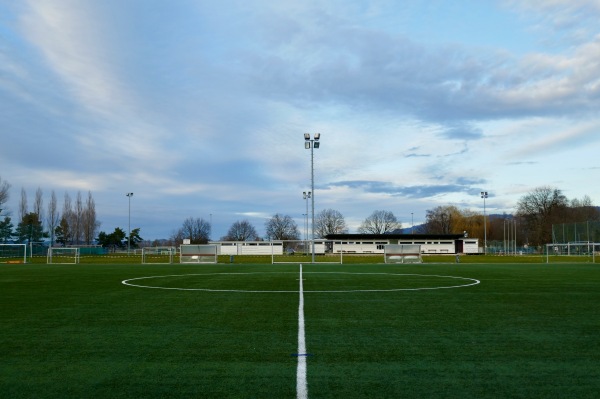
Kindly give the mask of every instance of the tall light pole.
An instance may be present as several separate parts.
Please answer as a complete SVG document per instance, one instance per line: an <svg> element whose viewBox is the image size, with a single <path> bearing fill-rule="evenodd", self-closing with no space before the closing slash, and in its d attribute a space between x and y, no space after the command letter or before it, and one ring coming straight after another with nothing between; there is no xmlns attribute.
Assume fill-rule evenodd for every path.
<svg viewBox="0 0 600 399"><path fill-rule="evenodd" d="M488 193L487 191L483 191L479 194L481 194L481 198L483 198L484 208L484 214L483 212L484 220L484 254L487 254L487 236L486 217L486 198L488 198Z"/></svg>
<svg viewBox="0 0 600 399"><path fill-rule="evenodd" d="M311 225L312 231L311 241L312 247L312 263L316 262L315 261L315 244L314 242L315 230L314 199L315 194L314 185L314 153L313 149L318 149L320 146L319 138L320 140L320 133L314 133L312 140L310 133L304 133L305 145L305 149L311 149L311 185L312 195L311 199L312 207L312 221Z"/></svg>
<svg viewBox="0 0 600 399"><path fill-rule="evenodd" d="M303 192L303 199L305 199L306 205L306 212L305 217L306 215L305 222L305 246L308 239L308 198L309 200L312 196L312 192L310 191L307 192Z"/></svg>
<svg viewBox="0 0 600 399"><path fill-rule="evenodd" d="M130 242L131 226L130 222L131 218L131 198L133 195L132 191L131 193L127 193L126 195L128 198L129 205L128 224L128 248L127 252L129 256L130 250Z"/></svg>
<svg viewBox="0 0 600 399"><path fill-rule="evenodd" d="M411 234L414 234L414 214L415 213L411 212Z"/></svg>

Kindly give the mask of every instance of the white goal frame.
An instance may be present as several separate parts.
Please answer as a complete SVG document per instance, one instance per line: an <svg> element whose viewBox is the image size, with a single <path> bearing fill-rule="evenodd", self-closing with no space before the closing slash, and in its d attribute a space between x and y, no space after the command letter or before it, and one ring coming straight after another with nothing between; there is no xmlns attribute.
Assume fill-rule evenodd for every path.
<svg viewBox="0 0 600 399"><path fill-rule="evenodd" d="M418 263L422 263L421 244L385 244L384 247L384 260L386 264L401 263L399 264Z"/></svg>
<svg viewBox="0 0 600 399"><path fill-rule="evenodd" d="M180 246L179 250L180 254L180 264L216 264L218 259L217 252L217 245L211 244L185 244Z"/></svg>
<svg viewBox="0 0 600 399"><path fill-rule="evenodd" d="M78 264L80 260L80 249L77 247L49 247L47 254L47 264Z"/></svg>
<svg viewBox="0 0 600 399"><path fill-rule="evenodd" d="M271 248L271 260L272 264L305 264L309 263L320 264L343 264L343 251L334 252L334 241L321 239L313 240L283 240L278 242L280 246L274 245ZM313 260L313 242L314 244L314 263Z"/></svg>
<svg viewBox="0 0 600 399"><path fill-rule="evenodd" d="M546 244L546 263L553 263L568 262L577 260L580 261L584 260L592 263L596 263L596 255L600 253L600 243L582 242L570 242L568 243L558 243Z"/></svg>
<svg viewBox="0 0 600 399"><path fill-rule="evenodd" d="M172 264L174 255L177 252L175 247L165 246L160 247L145 247L141 249L142 264Z"/></svg>
<svg viewBox="0 0 600 399"><path fill-rule="evenodd" d="M27 263L27 244L0 244L0 263ZM17 252L14 253L14 257L13 254L10 249L8 251L5 250L13 246ZM18 248L22 249L19 252Z"/></svg>

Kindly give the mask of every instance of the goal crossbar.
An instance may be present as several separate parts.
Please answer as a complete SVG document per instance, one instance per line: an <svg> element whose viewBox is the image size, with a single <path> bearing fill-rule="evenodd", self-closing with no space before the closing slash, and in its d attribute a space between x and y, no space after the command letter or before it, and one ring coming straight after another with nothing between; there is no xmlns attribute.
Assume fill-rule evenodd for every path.
<svg viewBox="0 0 600 399"><path fill-rule="evenodd" d="M143 247L142 250L142 264L169 264L173 263L173 257L176 252L176 247Z"/></svg>
<svg viewBox="0 0 600 399"><path fill-rule="evenodd" d="M27 263L27 244L0 244L0 263Z"/></svg>
<svg viewBox="0 0 600 399"><path fill-rule="evenodd" d="M49 247L47 254L47 264L78 264L80 259L80 249L76 247Z"/></svg>
<svg viewBox="0 0 600 399"><path fill-rule="evenodd" d="M595 263L596 255L600 255L600 243L584 242L571 242L567 243L556 243L546 244L546 263L550 263L564 261L570 262L573 261L582 261Z"/></svg>

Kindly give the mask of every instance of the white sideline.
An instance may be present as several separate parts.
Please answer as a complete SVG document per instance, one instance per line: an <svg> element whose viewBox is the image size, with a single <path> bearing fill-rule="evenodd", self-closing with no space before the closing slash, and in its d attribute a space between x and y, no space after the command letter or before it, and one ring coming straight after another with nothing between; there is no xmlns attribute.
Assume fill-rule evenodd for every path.
<svg viewBox="0 0 600 399"><path fill-rule="evenodd" d="M302 264L300 264L299 285L299 299L298 322L298 349L297 356L298 360L297 369L297 399L308 399L307 376L307 361L306 359L307 355L306 351L305 332L304 309L303 287Z"/></svg>

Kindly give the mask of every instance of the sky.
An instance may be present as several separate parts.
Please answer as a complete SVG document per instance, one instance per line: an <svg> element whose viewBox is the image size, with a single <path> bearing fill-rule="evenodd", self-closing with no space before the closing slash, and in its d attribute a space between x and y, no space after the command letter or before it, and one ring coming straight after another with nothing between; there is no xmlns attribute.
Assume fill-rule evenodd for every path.
<svg viewBox="0 0 600 399"><path fill-rule="evenodd" d="M276 213L292 216L303 233L307 204L301 193L311 190L311 151L304 148L304 133L321 133L320 148L314 150L315 213L331 208L342 213L352 234L374 210L392 211L405 228L424 222L427 210L446 205L483 212L482 191L487 191L486 213L513 213L519 199L541 185L560 189L569 199L589 197L600 206L600 0L456 0L452 1L268 0L0 0L0 178L12 185L7 206L16 220L23 188L31 211L37 188L43 191L45 208L53 190L59 199L92 193L101 232L140 227L140 237L150 240L170 237L188 217L201 218L212 223L211 239L220 239L234 222L248 220L263 237L265 222Z"/></svg>

